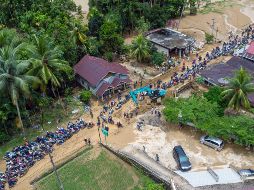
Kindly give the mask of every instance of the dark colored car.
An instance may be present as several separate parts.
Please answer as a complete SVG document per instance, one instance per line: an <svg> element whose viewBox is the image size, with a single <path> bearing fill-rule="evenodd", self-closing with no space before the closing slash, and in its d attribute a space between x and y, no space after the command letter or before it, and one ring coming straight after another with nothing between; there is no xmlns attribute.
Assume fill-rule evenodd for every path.
<svg viewBox="0 0 254 190"><path fill-rule="evenodd" d="M238 173L242 176L246 177L250 177L254 176L254 170L250 169L241 169L243 170L239 170Z"/></svg>
<svg viewBox="0 0 254 190"><path fill-rule="evenodd" d="M177 163L178 168L182 171L187 171L191 169L191 167L192 167L188 157L187 156L183 149L180 145L176 146L175 146L173 150L173 156L175 160Z"/></svg>

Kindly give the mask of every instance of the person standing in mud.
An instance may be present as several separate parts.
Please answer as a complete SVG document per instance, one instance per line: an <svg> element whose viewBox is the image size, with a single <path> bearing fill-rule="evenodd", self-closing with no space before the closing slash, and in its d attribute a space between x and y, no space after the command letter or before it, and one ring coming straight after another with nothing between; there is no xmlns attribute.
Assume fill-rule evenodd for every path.
<svg viewBox="0 0 254 190"><path fill-rule="evenodd" d="M156 162L159 162L159 156L160 155L156 154Z"/></svg>
<svg viewBox="0 0 254 190"><path fill-rule="evenodd" d="M91 109L90 110L90 115L92 119L93 117L93 113Z"/></svg>
<svg viewBox="0 0 254 190"><path fill-rule="evenodd" d="M162 112L158 111L158 117L161 118L161 113Z"/></svg>
<svg viewBox="0 0 254 190"><path fill-rule="evenodd" d="M100 124L100 118L98 116L97 121L97 125L99 128Z"/></svg>

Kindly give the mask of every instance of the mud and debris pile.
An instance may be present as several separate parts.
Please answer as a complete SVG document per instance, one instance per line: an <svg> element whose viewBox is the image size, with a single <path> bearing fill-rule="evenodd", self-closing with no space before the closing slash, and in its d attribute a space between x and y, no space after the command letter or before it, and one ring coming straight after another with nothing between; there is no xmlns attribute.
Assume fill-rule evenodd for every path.
<svg viewBox="0 0 254 190"><path fill-rule="evenodd" d="M163 118L162 117L161 115L160 117L161 111L160 112L159 110L160 114L156 113L157 114L153 113L153 115L151 112L147 112L140 116L139 119L141 122L142 120L144 124L147 125L153 126L156 127L161 127L165 125L165 122Z"/></svg>

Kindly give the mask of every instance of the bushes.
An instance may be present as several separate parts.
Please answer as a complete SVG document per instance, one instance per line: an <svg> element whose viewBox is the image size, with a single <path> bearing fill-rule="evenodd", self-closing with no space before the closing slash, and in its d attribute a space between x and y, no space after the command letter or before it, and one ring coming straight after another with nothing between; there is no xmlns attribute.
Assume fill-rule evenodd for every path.
<svg viewBox="0 0 254 190"><path fill-rule="evenodd" d="M155 65L161 66L162 64L165 60L165 55L162 53L156 51L154 52L153 53L151 58L152 60L152 64Z"/></svg>
<svg viewBox="0 0 254 190"><path fill-rule="evenodd" d="M10 140L10 136L5 133L6 132L0 131L0 144L2 144Z"/></svg>
<svg viewBox="0 0 254 190"><path fill-rule="evenodd" d="M105 57L107 61L112 62L113 60L113 53L111 52L107 52L104 54L104 58Z"/></svg>
<svg viewBox="0 0 254 190"><path fill-rule="evenodd" d="M218 105L218 112L219 116L223 116L224 115L224 111L226 108L228 104L228 102L222 99L221 93L223 92L223 88L216 86L209 88L209 91L204 93L204 97L209 101L213 103L217 103Z"/></svg>
<svg viewBox="0 0 254 190"><path fill-rule="evenodd" d="M162 184L158 184L154 182L150 182L152 183L147 184L145 188L145 190L164 190L165 189Z"/></svg>
<svg viewBox="0 0 254 190"><path fill-rule="evenodd" d="M194 123L197 129L199 129L205 133L215 136L220 137L226 140L230 140L234 139L234 142L241 145L254 145L254 127L254 121L252 118L245 116L228 116L220 115L220 106L215 102L209 101L203 97L193 96L187 99L180 99L176 100L172 98L164 100L165 108L163 112L165 116L167 121L177 124L179 123L178 115L181 110L182 115L182 119L183 123L190 122Z"/></svg>
<svg viewBox="0 0 254 190"><path fill-rule="evenodd" d="M209 44L213 42L214 40L214 36L210 34L206 33L205 34L205 39L207 44Z"/></svg>
<svg viewBox="0 0 254 190"><path fill-rule="evenodd" d="M91 96L92 98L92 93L91 92L87 90L83 90L81 94L80 95L80 100L86 104L89 103Z"/></svg>

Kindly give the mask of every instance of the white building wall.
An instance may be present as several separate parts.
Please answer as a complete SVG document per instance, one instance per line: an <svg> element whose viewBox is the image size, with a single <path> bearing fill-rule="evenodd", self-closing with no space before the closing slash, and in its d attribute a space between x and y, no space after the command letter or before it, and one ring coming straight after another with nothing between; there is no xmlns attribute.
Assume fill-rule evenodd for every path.
<svg viewBox="0 0 254 190"><path fill-rule="evenodd" d="M93 95L96 95L96 90L90 86L89 87L89 83L85 80L78 76L77 76L76 80L77 78L77 80L80 84L82 86L87 90L91 91Z"/></svg>
<svg viewBox="0 0 254 190"><path fill-rule="evenodd" d="M169 54L168 49L165 48L161 46L155 44L154 46L156 47L157 51L163 53L167 56L169 56Z"/></svg>

